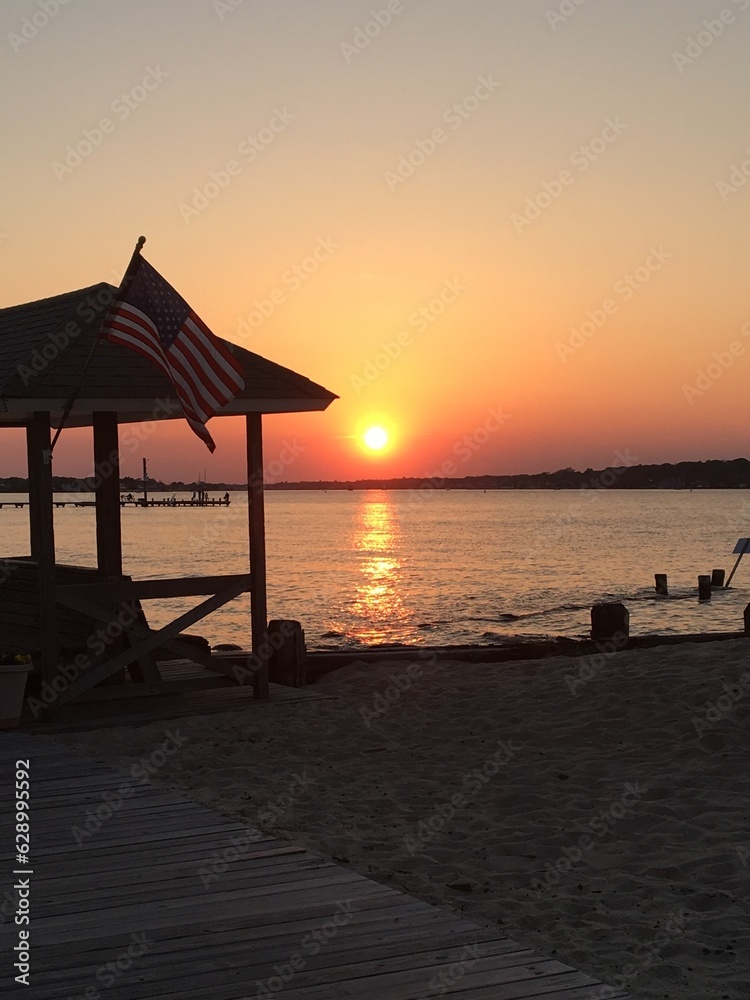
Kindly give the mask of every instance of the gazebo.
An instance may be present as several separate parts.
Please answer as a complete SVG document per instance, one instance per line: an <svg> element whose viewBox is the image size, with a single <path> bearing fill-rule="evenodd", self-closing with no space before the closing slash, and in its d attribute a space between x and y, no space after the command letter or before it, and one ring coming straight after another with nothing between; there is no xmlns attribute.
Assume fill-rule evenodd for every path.
<svg viewBox="0 0 750 1000"><path fill-rule="evenodd" d="M161 680L153 653L164 646L217 672L237 676L236 668L177 639L181 632L243 592L249 592L253 681L256 697L268 697L268 672L262 414L325 410L337 396L307 378L227 341L222 341L242 365L245 387L218 416L245 415L248 485L249 573L237 576L183 577L177 579L136 581L123 574L118 424L183 418L171 381L142 355L102 339L86 365L116 288L104 282L76 291L0 310L0 426L26 429L29 482L30 556L0 560L0 649L36 637L41 690L55 693L44 700L44 717L55 717L58 707L129 670L132 682L156 684ZM96 567L82 568L56 564L50 438L72 396L74 401L65 426L93 428L93 455L95 471ZM108 647L102 655L78 654L71 663L61 663L61 651L69 651L93 627L114 622L114 609L125 602L207 595L203 603L156 632L148 627L144 614L128 625L120 643Z"/></svg>

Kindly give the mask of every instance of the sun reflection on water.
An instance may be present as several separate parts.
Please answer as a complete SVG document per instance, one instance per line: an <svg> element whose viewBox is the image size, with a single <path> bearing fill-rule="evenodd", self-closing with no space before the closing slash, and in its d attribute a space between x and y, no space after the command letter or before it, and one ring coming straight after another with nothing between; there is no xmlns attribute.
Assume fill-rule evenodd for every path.
<svg viewBox="0 0 750 1000"><path fill-rule="evenodd" d="M356 620L356 638L363 643L368 644L390 641L403 641L409 635L412 613L404 603L401 590L401 559L402 539L394 505L387 495L379 499L364 498L357 512L357 519L351 547L361 555L360 577L350 609Z"/></svg>

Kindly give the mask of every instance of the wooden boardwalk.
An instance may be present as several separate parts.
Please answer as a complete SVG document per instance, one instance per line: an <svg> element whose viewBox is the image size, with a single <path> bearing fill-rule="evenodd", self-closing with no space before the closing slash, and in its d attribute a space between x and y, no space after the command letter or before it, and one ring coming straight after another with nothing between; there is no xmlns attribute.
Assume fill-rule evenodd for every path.
<svg viewBox="0 0 750 1000"><path fill-rule="evenodd" d="M269 1000L352 1000L414 1000L451 994L460 1000L605 1000L626 996L554 960L547 959L494 932L367 879L291 843L263 835L176 794L165 792L77 753L47 737L18 733L0 735L0 835L6 860L0 922L2 996L40 1000ZM13 827L12 790L16 759L29 760L31 784L31 987L13 983L13 950L19 929L13 925L12 861ZM101 826L94 832L81 834L88 819L99 810Z"/></svg>

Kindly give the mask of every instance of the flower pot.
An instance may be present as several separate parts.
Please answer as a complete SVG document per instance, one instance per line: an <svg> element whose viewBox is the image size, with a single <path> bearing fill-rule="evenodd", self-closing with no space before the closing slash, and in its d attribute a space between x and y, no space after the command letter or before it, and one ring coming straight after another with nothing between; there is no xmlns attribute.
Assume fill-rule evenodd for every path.
<svg viewBox="0 0 750 1000"><path fill-rule="evenodd" d="M0 665L0 730L5 730L18 728L22 709L27 678L32 669L32 663L16 663L18 664Z"/></svg>

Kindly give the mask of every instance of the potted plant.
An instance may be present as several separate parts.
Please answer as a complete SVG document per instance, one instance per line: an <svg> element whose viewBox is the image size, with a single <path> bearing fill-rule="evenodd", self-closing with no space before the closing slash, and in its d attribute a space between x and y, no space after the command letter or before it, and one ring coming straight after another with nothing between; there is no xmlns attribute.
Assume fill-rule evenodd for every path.
<svg viewBox="0 0 750 1000"><path fill-rule="evenodd" d="M16 729L19 725L28 673L32 670L32 656L22 653L0 654L0 730Z"/></svg>

